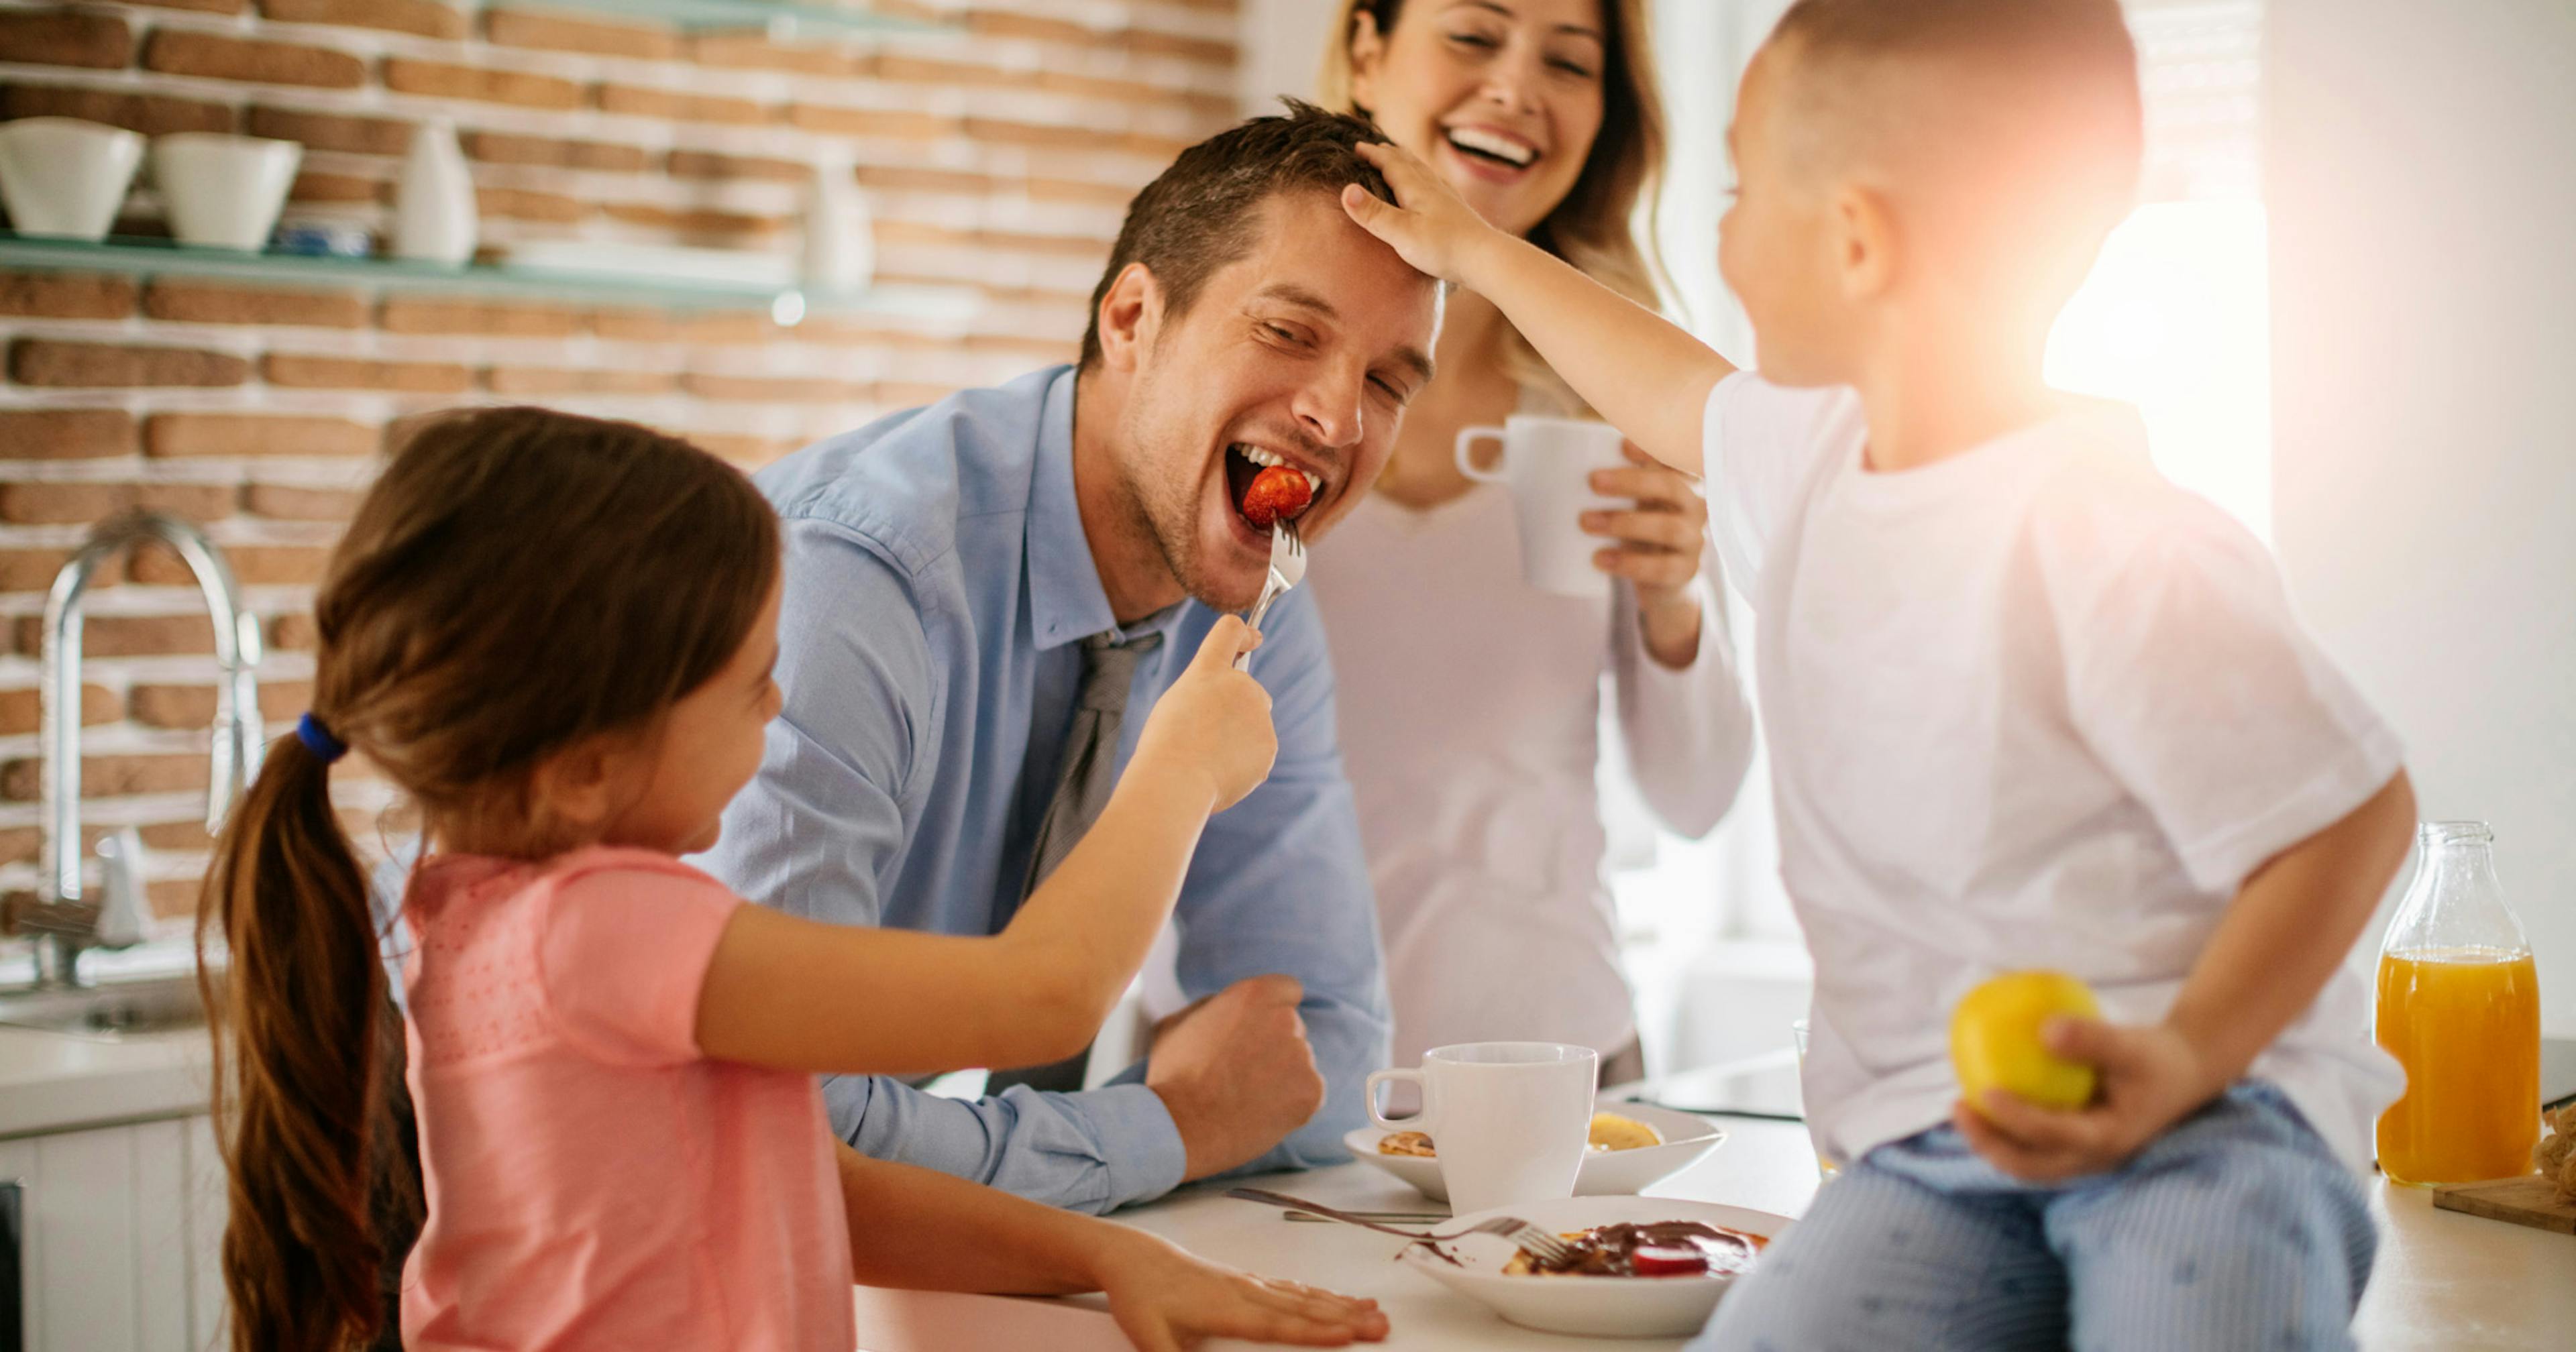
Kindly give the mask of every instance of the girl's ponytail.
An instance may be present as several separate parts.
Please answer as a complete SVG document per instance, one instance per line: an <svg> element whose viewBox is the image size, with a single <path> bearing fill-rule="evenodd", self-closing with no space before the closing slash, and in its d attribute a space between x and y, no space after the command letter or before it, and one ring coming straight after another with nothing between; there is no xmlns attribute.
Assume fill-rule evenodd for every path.
<svg viewBox="0 0 2576 1352"><path fill-rule="evenodd" d="M547 756L594 736L645 734L673 703L721 670L753 627L778 579L777 517L742 474L692 445L648 429L531 408L495 408L436 418L416 428L388 460L343 535L315 601L314 712L294 736L280 739L218 840L200 911L199 948L226 947L229 975L203 978L216 1021L217 1112L231 1174L231 1218L221 1252L237 1350L329 1352L365 1343L388 1323L380 1272L399 1257L422 1221L400 1020L392 1014L364 869L330 803L328 763L352 745L419 811L426 835L441 848L468 837L490 852L539 859L573 845L527 801L529 772Z"/></svg>
<svg viewBox="0 0 2576 1352"><path fill-rule="evenodd" d="M383 1256L371 1214L381 1206L378 1162L388 1142L384 1073L392 1025L365 872L330 803L327 760L292 735L277 742L217 842L198 923L201 956L212 926L229 952L229 971L218 979L201 960L200 976L221 1033L215 1038L217 1123L229 1169L230 1222L222 1244L222 1268L231 1303L233 1348L277 1352L330 1352L371 1341L385 1318L378 1279Z"/></svg>

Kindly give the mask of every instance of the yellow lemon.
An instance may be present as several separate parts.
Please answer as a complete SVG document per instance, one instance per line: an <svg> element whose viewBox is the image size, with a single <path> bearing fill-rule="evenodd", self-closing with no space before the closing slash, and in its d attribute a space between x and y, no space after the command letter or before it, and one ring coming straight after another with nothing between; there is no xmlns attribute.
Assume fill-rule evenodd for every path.
<svg viewBox="0 0 2576 1352"><path fill-rule="evenodd" d="M2096 1078L2093 1066L2060 1058L2046 1049L2041 1040L2042 1026L2053 1016L2098 1017L2099 1008L2091 989L2072 976L2051 970L2004 973L1979 985L1958 1003L1951 1024L1951 1051L1962 1094L1972 1106L1979 1106L1987 1088L2002 1088L2041 1106L2064 1109L2080 1108L2092 1099Z"/></svg>

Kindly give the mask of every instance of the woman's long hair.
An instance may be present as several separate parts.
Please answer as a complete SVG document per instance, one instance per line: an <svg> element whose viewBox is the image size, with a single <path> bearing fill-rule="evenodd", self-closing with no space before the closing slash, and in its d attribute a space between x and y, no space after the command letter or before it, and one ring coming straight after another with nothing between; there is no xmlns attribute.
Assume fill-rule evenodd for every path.
<svg viewBox="0 0 2576 1352"><path fill-rule="evenodd" d="M689 444L642 428L524 407L445 416L421 429L391 458L336 550L314 608L320 636L312 714L331 735L365 757L419 806L432 832L465 823L536 858L578 843L530 811L528 772L549 754L599 734L649 734L671 704L721 670L749 633L779 572L778 530L770 507L738 472ZM199 915L200 956L220 934L230 970L199 969L216 1019L215 1111L230 1176L230 1216L221 1251L236 1350L332 1352L369 1342L385 1322L378 1272L387 1254L374 1217L402 1208L384 1164L400 1152L385 1079L401 1056L363 867L329 798L329 763L295 735L279 739L218 840Z"/></svg>
<svg viewBox="0 0 2576 1352"><path fill-rule="evenodd" d="M1530 241L1625 296L1651 308L1660 308L1661 262L1649 235L1641 238L1638 225L1641 207L1650 219L1658 201L1666 149L1666 117L1652 56L1645 0L1599 0L1606 29L1606 64L1602 73L1603 119L1581 174L1566 196L1529 235ZM1354 103L1351 41L1360 15L1371 16L1381 37L1390 41L1406 8L1406 0L1342 0L1340 18L1327 45L1318 85L1319 102L1334 111L1368 113ZM1545 389L1570 408L1580 402L1516 330L1506 352L1507 369L1520 385Z"/></svg>

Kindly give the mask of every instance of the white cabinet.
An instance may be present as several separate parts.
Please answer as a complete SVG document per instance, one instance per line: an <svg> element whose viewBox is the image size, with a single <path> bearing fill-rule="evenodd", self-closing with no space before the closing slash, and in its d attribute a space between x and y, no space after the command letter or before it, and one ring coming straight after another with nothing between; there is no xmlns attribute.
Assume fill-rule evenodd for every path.
<svg viewBox="0 0 2576 1352"><path fill-rule="evenodd" d="M21 1183L24 1345L28 1352L185 1352L222 1346L223 1299L216 1247L224 1224L224 1177L207 1116L0 1140L0 1179Z"/></svg>

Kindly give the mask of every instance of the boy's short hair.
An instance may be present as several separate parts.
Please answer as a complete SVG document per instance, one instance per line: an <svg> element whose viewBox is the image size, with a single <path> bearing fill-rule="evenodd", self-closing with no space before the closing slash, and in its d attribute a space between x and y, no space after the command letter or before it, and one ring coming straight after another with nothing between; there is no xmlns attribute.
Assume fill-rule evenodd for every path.
<svg viewBox="0 0 2576 1352"><path fill-rule="evenodd" d="M2136 48L2117 0L1797 0L1773 32L1795 65L1789 114L1808 159L1890 152L1940 190L1976 194L1981 235L2030 242L2036 228L2090 253L2132 206L2142 159L2143 123Z"/></svg>
<svg viewBox="0 0 2576 1352"><path fill-rule="evenodd" d="M1099 309L1115 279L1132 263L1144 263L1160 286L1168 314L1185 312L1210 275L1248 252L1251 217L1273 196L1292 191L1315 191L1337 198L1345 184L1357 183L1387 202L1396 200L1382 174L1357 154L1357 145L1386 139L1370 121L1287 98L1285 114L1252 118L1189 148L1133 199L1106 267L1093 293L1079 364L1086 372L1100 359Z"/></svg>

